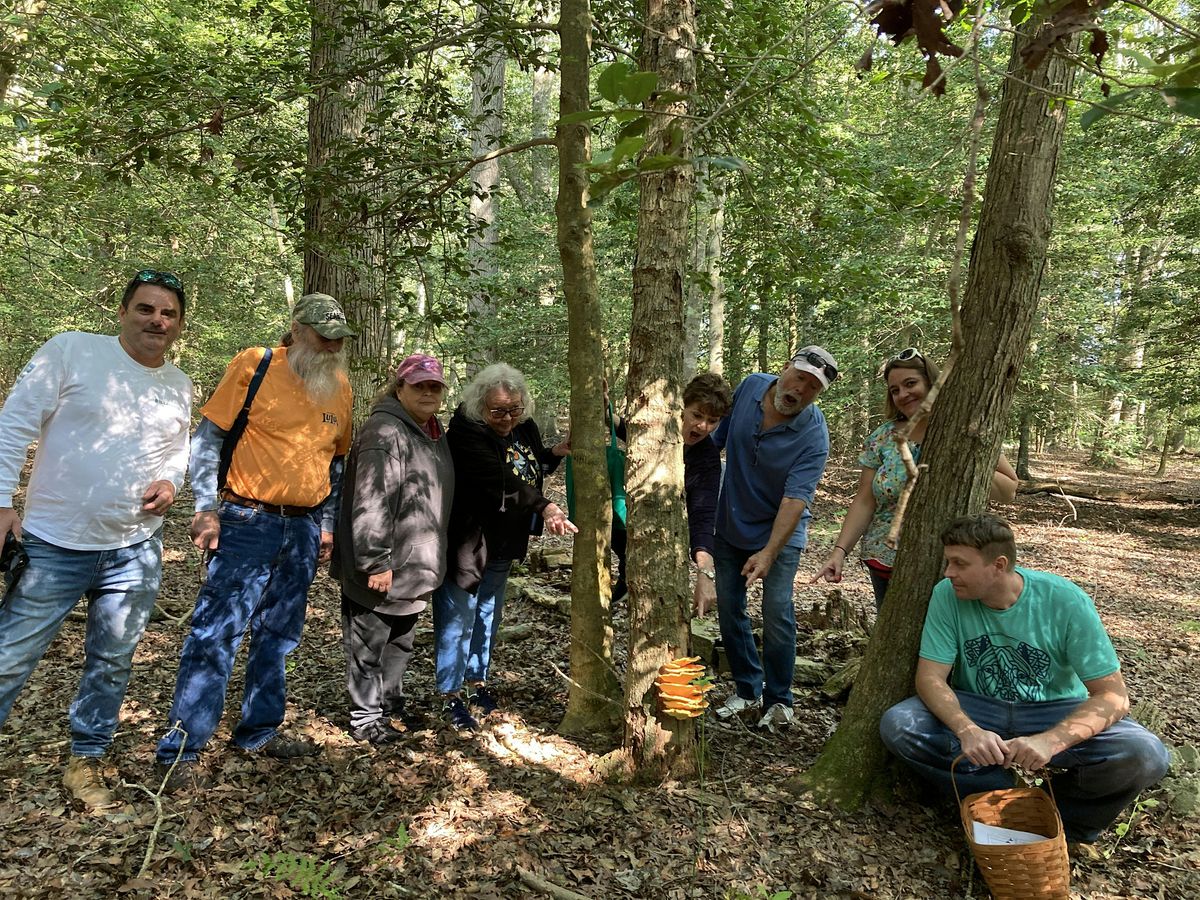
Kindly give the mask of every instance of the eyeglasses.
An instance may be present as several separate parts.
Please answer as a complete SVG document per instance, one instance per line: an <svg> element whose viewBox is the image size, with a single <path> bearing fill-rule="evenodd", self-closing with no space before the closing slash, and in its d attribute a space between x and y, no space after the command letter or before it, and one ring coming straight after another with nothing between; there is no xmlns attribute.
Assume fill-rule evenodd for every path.
<svg viewBox="0 0 1200 900"><path fill-rule="evenodd" d="M826 359L815 353L811 352L797 353L792 359L793 364L800 361L804 361L815 367L824 373L831 383L838 378L838 371L836 367L830 363Z"/></svg>
<svg viewBox="0 0 1200 900"><path fill-rule="evenodd" d="M506 418L517 419L521 417L525 411L525 407L521 406L506 408L492 408L488 410L489 415L495 419L502 419Z"/></svg>
<svg viewBox="0 0 1200 900"><path fill-rule="evenodd" d="M183 290L182 284L179 278L174 274L170 272L150 269L145 269L136 273L133 280L140 283L147 283L160 285L174 290L181 291Z"/></svg>
<svg viewBox="0 0 1200 900"><path fill-rule="evenodd" d="M923 363L925 362L925 358L916 347L909 347L901 351L891 358L890 362L906 362L916 359Z"/></svg>

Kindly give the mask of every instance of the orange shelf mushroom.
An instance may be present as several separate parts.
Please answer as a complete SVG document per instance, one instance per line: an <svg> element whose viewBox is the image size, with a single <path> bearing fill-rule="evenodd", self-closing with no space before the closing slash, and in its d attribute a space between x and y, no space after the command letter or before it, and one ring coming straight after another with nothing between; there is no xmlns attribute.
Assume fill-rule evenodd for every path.
<svg viewBox="0 0 1200 900"><path fill-rule="evenodd" d="M661 666L654 684L658 690L660 704L664 713L675 718L694 718L702 715L709 705L704 696L714 685L702 682L706 669L699 664L700 656L677 659Z"/></svg>

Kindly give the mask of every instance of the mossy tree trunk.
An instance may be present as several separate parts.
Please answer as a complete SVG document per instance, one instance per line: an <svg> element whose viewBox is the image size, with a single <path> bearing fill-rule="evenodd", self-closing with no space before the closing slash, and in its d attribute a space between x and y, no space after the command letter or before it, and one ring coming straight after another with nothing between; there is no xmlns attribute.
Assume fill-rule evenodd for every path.
<svg viewBox="0 0 1200 900"><path fill-rule="evenodd" d="M687 771L694 766L695 731L691 720L677 720L659 714L653 681L660 665L687 652L690 620L680 412L684 342L684 286L687 261L690 207L694 191L694 172L688 164L642 174L640 178L637 254L634 268L628 397L629 592L630 633L625 694L625 748L634 767L644 774ZM691 157L691 128L686 97L695 91L695 11L692 0L647 0L641 69L659 73L657 91L672 94L661 101L657 92L646 104L651 111L644 156L670 155Z"/></svg>
<svg viewBox="0 0 1200 900"><path fill-rule="evenodd" d="M888 759L878 735L878 721L888 707L912 694L920 636L931 590L943 573L939 532L956 516L979 511L985 505L1015 389L1030 338L1051 227L1051 209L1056 167L1066 119L1066 106L1055 98L1069 93L1075 72L1069 61L1053 53L1034 71L1023 67L1021 51L1035 33L1030 22L1017 31L1003 90L979 224L974 241L962 311L963 343L960 356L941 391L922 449L922 463L929 463L915 490L903 527L896 566L888 594L840 726L805 777L817 794L849 808L861 803Z"/></svg>
<svg viewBox="0 0 1200 900"><path fill-rule="evenodd" d="M620 720L619 689L612 662L613 637L608 609L610 587L607 561L610 523L610 491L605 459L606 429L604 425L602 335L587 176L582 167L591 157L587 123L558 125L559 176L556 208L558 245L569 318L568 362L571 387L571 437L577 533L573 553L569 707L559 729L570 734L613 729ZM591 19L588 0L563 0L561 7L560 115L589 109L589 67Z"/></svg>

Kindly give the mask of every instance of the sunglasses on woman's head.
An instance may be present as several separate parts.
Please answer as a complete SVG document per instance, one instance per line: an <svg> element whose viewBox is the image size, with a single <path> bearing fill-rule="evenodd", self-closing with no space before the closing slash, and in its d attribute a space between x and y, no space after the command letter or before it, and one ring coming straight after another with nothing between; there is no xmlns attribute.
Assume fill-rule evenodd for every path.
<svg viewBox="0 0 1200 900"><path fill-rule="evenodd" d="M890 362L905 362L915 359L924 362L925 358L916 347L910 347L901 351L891 358Z"/></svg>

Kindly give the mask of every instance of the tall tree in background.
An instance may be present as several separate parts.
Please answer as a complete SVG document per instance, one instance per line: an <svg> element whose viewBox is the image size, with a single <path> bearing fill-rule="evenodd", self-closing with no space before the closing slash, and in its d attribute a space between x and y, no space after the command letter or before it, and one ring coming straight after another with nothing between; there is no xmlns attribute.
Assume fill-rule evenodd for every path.
<svg viewBox="0 0 1200 900"><path fill-rule="evenodd" d="M647 103L650 110L640 182L637 246L633 275L633 298L628 385L628 453L627 474L629 551L628 566L630 636L625 691L626 720L624 746L636 768L685 770L693 765L694 729L691 720L675 720L657 713L653 681L660 665L687 652L690 620L684 504L681 425L681 379L684 348L684 287L688 250L689 216L695 177L689 164L670 164L670 157L690 158L692 141L687 99L695 90L695 9L691 0L648 0L641 68L658 75L657 90ZM663 160L666 168L652 169L655 160Z"/></svg>
<svg viewBox="0 0 1200 900"><path fill-rule="evenodd" d="M1001 100L979 224L972 247L969 274L963 300L961 350L940 393L922 450L922 464L927 463L905 517L897 563L881 613L840 726L807 774L811 787L847 806L859 804L888 757L878 735L879 718L888 707L911 694L922 627L930 593L943 572L939 533L956 516L979 511L985 505L1036 311L1051 226L1050 217L1057 163L1067 116L1066 105L1057 99L1071 92L1075 66L1061 54L1047 54L1033 70L1026 67L1023 52L1031 46L1038 23L1032 19L1019 28L1014 39Z"/></svg>
<svg viewBox="0 0 1200 900"><path fill-rule="evenodd" d="M336 297L360 335L347 343L357 419L362 417L389 357L390 339L382 282L381 221L377 213L379 185L370 149L373 142L374 116L382 95L382 85L370 57L371 24L378 21L378 0L314 0L312 6L311 87L308 123L308 157L305 186L304 293L321 292Z"/></svg>
<svg viewBox="0 0 1200 900"><path fill-rule="evenodd" d="M497 271L496 247L499 231L497 222L501 173L500 158L494 157L478 164L471 172L471 194L469 219L468 260L472 281L468 310L475 332L469 368L477 370L499 358L494 326L495 307L494 282ZM483 158L500 148L504 119L504 99L505 53L493 35L484 33L476 42L475 63L472 75L471 126L471 159ZM478 3L476 7L477 22L486 19L488 13L486 4Z"/></svg>
<svg viewBox="0 0 1200 900"><path fill-rule="evenodd" d="M605 458L602 333L593 239L593 217L588 205L588 175L584 168L590 158L590 133L586 122L559 121L557 128L558 155L557 240L569 318L568 359L571 387L571 430L576 524L579 529L573 549L570 671L571 677L567 712L559 728L571 734L610 729L619 719L616 698L619 692L612 660L613 635L608 611L610 490ZM589 66L592 22L588 0L562 0L560 18L560 117L585 114L590 106Z"/></svg>

